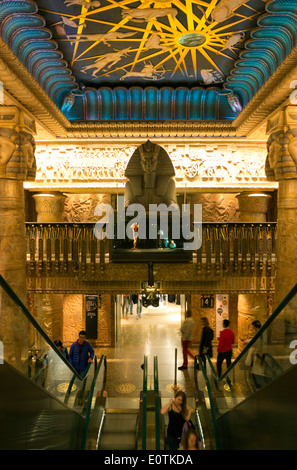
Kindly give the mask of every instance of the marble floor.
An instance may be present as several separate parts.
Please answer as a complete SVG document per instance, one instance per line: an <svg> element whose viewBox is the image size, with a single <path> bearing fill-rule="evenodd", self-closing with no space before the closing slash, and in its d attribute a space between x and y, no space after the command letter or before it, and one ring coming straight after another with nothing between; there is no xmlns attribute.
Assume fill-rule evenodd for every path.
<svg viewBox="0 0 297 470"><path fill-rule="evenodd" d="M181 336L180 332L181 322L181 307L173 303L167 303L156 308L152 307L143 308L141 318L137 319L136 310L132 315L128 314L128 320L122 318L120 335L117 346L113 348L100 348L95 352L99 358L104 353L107 358L107 391L110 403L114 403L118 407L130 407L133 402L137 403L143 386L143 373L141 366L146 355L148 359L148 388L153 390L154 362L154 356L158 356L159 389L165 404L173 396L177 388L184 390L187 395L189 403L193 402L195 389L194 376L194 361L190 356L188 370L180 371L176 368L182 364ZM193 348L194 353L198 352ZM177 362L175 359L177 353Z"/></svg>

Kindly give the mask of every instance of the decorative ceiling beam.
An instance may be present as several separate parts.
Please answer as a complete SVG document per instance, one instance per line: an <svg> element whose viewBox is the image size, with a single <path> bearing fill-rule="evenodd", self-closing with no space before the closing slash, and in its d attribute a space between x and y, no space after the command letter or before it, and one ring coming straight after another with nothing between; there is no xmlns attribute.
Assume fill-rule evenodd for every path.
<svg viewBox="0 0 297 470"><path fill-rule="evenodd" d="M163 137L179 137L184 138L215 137L245 137L252 133L261 123L265 122L270 114L287 99L292 91L290 84L297 75L296 55L297 50L296 46L233 122L195 121L136 121L125 122L115 121L99 121L76 123L71 123L53 102L10 49L0 37L0 77L6 91L35 117L54 138L92 138L99 137L103 138L136 137L142 138Z"/></svg>
<svg viewBox="0 0 297 470"><path fill-rule="evenodd" d="M258 126L264 123L272 112L288 99L293 90L292 85L293 80L296 80L297 74L297 66L296 62L297 50L297 45L292 50L266 82L236 118L233 122L233 124L237 131L237 135L247 136L253 132Z"/></svg>
<svg viewBox="0 0 297 470"><path fill-rule="evenodd" d="M71 125L69 121L52 101L42 88L36 81L25 67L10 49L3 39L0 38L0 75L4 88L11 96L31 113L54 137L67 135L66 129Z"/></svg>

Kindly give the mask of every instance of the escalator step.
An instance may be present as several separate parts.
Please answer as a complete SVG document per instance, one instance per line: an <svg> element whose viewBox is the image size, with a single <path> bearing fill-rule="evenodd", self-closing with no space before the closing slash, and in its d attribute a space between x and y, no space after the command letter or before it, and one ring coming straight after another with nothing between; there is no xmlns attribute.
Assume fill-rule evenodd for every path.
<svg viewBox="0 0 297 470"><path fill-rule="evenodd" d="M136 441L135 430L134 428L134 432L107 432L109 433L104 432L100 440L99 450L135 450L136 446Z"/></svg>
<svg viewBox="0 0 297 470"><path fill-rule="evenodd" d="M124 433L135 432L136 430L137 415L123 414L107 414L105 418L103 433L108 433L116 432Z"/></svg>

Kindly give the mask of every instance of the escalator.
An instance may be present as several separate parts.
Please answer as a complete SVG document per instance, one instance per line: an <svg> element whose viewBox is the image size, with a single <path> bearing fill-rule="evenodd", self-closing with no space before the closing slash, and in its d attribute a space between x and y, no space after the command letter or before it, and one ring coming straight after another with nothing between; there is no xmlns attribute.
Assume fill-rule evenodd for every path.
<svg viewBox="0 0 297 470"><path fill-rule="evenodd" d="M196 357L202 373L196 375L197 385L200 392L200 399L201 408L207 424L206 428L213 448L225 450L297 450L297 406L296 402L297 380L296 350L297 344L297 283L261 328L222 376L218 377L212 361L207 356L207 367L205 371L199 355Z"/></svg>
<svg viewBox="0 0 297 470"><path fill-rule="evenodd" d="M97 357L88 367L83 377L78 374L36 321L1 275L0 278L0 304L1 308L0 325L0 415L2 420L0 432L0 450L69 450L86 448L89 444L90 431L94 431L94 424L96 420L95 405L97 401L104 393L106 377L106 359L103 355L97 365Z"/></svg>
<svg viewBox="0 0 297 470"><path fill-rule="evenodd" d="M154 418L154 428L155 432L154 447L152 447L156 450L168 450L169 448L167 440L168 415L161 415L162 401L162 394L159 388L158 360L157 355L154 358ZM198 397L196 392L193 397L194 402L196 406L192 409L192 413L190 419L195 427L195 431L197 435L199 448L201 450L205 450L206 446L203 423L200 414L197 404L198 404ZM178 391L178 388L175 390Z"/></svg>
<svg viewBox="0 0 297 470"><path fill-rule="evenodd" d="M97 442L94 450L112 451L119 450L131 451L138 450L146 450L147 420L147 357L144 357L143 370L143 389L140 395L138 406L131 408L131 400L126 400L127 406L123 406L123 401L121 401L121 408L118 408L118 398L109 398L106 394L101 404L102 411Z"/></svg>

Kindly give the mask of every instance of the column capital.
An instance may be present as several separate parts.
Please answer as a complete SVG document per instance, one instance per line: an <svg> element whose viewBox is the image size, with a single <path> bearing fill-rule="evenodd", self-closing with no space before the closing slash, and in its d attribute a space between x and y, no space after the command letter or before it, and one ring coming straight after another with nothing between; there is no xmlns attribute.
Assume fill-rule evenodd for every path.
<svg viewBox="0 0 297 470"><path fill-rule="evenodd" d="M35 205L37 214L37 222L42 222L46 223L53 222L61 222L64 209L64 204L66 196L58 192L54 192L50 193L43 193L35 194L33 197L35 201Z"/></svg>
<svg viewBox="0 0 297 470"><path fill-rule="evenodd" d="M239 205L240 221L243 222L260 222L259 223L267 221L267 215L269 200L272 197L269 195L264 193L248 192L243 192L235 196L238 199Z"/></svg>
<svg viewBox="0 0 297 470"><path fill-rule="evenodd" d="M0 179L14 179L24 181L34 180L36 171L35 146L34 134L36 133L35 124L34 120L25 112L14 106L0 106Z"/></svg>
<svg viewBox="0 0 297 470"><path fill-rule="evenodd" d="M266 132L269 136L267 142L267 149L268 153L265 168L267 179L271 181L279 181L287 179L297 179L297 106L289 105L276 111L270 118L267 123Z"/></svg>

